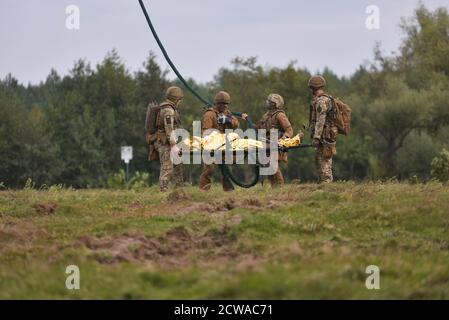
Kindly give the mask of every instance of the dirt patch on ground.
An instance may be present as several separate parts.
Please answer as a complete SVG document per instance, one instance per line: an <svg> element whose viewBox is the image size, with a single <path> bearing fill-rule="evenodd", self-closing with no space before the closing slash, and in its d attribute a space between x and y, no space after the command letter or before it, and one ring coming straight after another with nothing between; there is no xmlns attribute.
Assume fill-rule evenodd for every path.
<svg viewBox="0 0 449 320"><path fill-rule="evenodd" d="M250 210L256 210L256 211L268 209L273 209L284 206L288 206L294 200L286 198L284 199L266 199L262 200L258 198L247 198L242 200L234 199L226 200L231 202L232 209L235 208L242 208Z"/></svg>
<svg viewBox="0 0 449 320"><path fill-rule="evenodd" d="M50 215L56 213L57 207L58 209L58 204L52 203L44 203L42 204L37 204L33 206L37 213L45 215Z"/></svg>
<svg viewBox="0 0 449 320"><path fill-rule="evenodd" d="M144 206L140 201L136 201L134 202L133 202L127 205L127 208L130 209L140 209L144 207Z"/></svg>
<svg viewBox="0 0 449 320"><path fill-rule="evenodd" d="M284 193L274 194L271 198L247 197L243 198L233 197L229 197L225 199L214 199L213 197L208 201L198 201L192 200L189 194L182 190L176 190L167 195L167 199L165 202L151 206L144 213L145 216L151 216L163 214L168 215L183 215L193 213L223 214L235 209L245 209L252 212L256 212L264 210L272 210L281 207L289 206L303 196L303 194L291 193ZM135 205L131 204L128 209L133 209Z"/></svg>
<svg viewBox="0 0 449 320"><path fill-rule="evenodd" d="M49 232L44 228L38 227L28 222L23 222L19 223L13 222L7 222L0 225L0 253L5 252L9 250L16 250L23 247L28 246L31 244L35 244L36 240L42 239L47 237Z"/></svg>
<svg viewBox="0 0 449 320"><path fill-rule="evenodd" d="M174 214L187 214L195 212L207 212L211 213L224 212L228 211L227 209L223 208L221 208L213 203L197 202L190 202L179 206L176 210L171 209Z"/></svg>
<svg viewBox="0 0 449 320"><path fill-rule="evenodd" d="M291 199L267 200L262 201L257 198L246 198L244 199L230 198L223 200L217 200L209 202L184 202L173 205L169 208L167 208L171 214L187 214L195 212L201 213L204 212L212 214L217 213L224 213L236 209L244 209L252 211L270 210L278 208L278 207L287 206L293 202Z"/></svg>
<svg viewBox="0 0 449 320"><path fill-rule="evenodd" d="M31 241L47 236L47 232L46 229L38 227L30 223L26 222L19 223L13 222L7 222L0 225L0 238L18 242Z"/></svg>
<svg viewBox="0 0 449 320"><path fill-rule="evenodd" d="M199 235L194 234L182 226L171 229L164 236L156 238L147 236L134 232L128 232L118 237L98 238L94 238L90 236L85 236L79 239L79 243L92 251L91 257L101 263L108 264L122 262L146 262L158 265L167 266L178 266L189 265L192 261L193 253L197 256L206 255L210 255L211 251L223 251L223 247L231 245L235 239L230 235L228 226L218 230L209 231L203 234Z"/></svg>

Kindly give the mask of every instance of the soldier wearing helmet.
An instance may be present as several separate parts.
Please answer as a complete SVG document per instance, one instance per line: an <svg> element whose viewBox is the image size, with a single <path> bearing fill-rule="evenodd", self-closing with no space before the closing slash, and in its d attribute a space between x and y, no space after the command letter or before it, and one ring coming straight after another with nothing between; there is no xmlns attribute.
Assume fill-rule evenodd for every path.
<svg viewBox="0 0 449 320"><path fill-rule="evenodd" d="M229 109L229 107L231 100L230 94L224 91L219 91L214 98L214 104L211 108L207 109L203 115L201 124L203 134L206 130L215 129L221 133L225 133L225 129L237 129L240 125L238 120ZM203 190L209 190L211 186L211 179L216 166L215 164L204 164L203 171L199 180L199 187ZM232 184L228 184L228 181L222 177L222 184L224 192L233 190Z"/></svg>
<svg viewBox="0 0 449 320"><path fill-rule="evenodd" d="M324 89L326 85L326 80L321 75L315 75L310 78L308 85L313 94L313 99L310 106L309 123L309 130L311 134L312 144L316 149L315 162L319 182L323 182L327 183L333 181L332 164L332 158L336 153L336 142L338 130L334 123L328 115L332 107L332 101L329 95L325 93Z"/></svg>
<svg viewBox="0 0 449 320"><path fill-rule="evenodd" d="M157 130L153 138L155 151L159 154L160 168L159 184L161 192L164 192L168 190L170 180L173 180L175 187L179 187L183 186L183 172L180 164L174 165L171 159L170 152L178 154L179 150L176 139L175 130L180 127L181 123L178 108L183 97L183 92L179 87L173 86L167 89L166 94L166 99L163 103L159 105L159 111L156 118L156 126Z"/></svg>
<svg viewBox="0 0 449 320"><path fill-rule="evenodd" d="M257 129L266 129L266 134L267 142L269 145L270 137L270 130L274 129L278 130L280 139L289 138L293 137L293 130L290 122L284 110L284 98L278 94L272 93L267 97L266 104L267 110L255 127ZM282 163L286 163L288 160L287 153L283 152L280 152L278 158L279 163L277 171L274 175L268 176L268 178L272 186L281 186L284 184L284 180L280 165ZM241 118L245 119L247 118L247 114L243 114Z"/></svg>

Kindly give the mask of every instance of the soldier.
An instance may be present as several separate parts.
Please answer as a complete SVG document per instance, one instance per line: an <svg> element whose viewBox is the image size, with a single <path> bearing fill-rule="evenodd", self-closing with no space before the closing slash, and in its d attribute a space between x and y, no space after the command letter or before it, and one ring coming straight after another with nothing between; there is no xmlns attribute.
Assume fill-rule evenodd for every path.
<svg viewBox="0 0 449 320"><path fill-rule="evenodd" d="M328 114L332 107L332 102L329 96L325 93L324 88L326 85L326 81L321 75L315 75L310 78L308 85L313 94L313 99L310 107L309 124L309 131L311 132L312 144L316 149L315 162L317 173L320 182L328 183L333 181L332 166L332 158L336 153L336 142L338 131L336 126L328 115Z"/></svg>
<svg viewBox="0 0 449 320"><path fill-rule="evenodd" d="M178 154L179 150L177 146L176 136L174 132L181 124L178 108L183 96L182 90L178 87L173 86L167 89L166 94L166 99L163 103L159 105L159 111L156 117L156 121L155 126L157 131L149 138L150 142L150 150L151 148L151 141L153 141L154 150L159 154L160 168L159 184L161 193L167 191L170 180L175 181L175 187L179 187L183 186L183 172L180 164L174 165L170 157L170 152Z"/></svg>
<svg viewBox="0 0 449 320"><path fill-rule="evenodd" d="M255 129L265 129L266 131L267 144L269 144L270 138L270 129L277 129L279 132L279 139L291 138L293 134L293 130L289 120L284 111L284 101L283 97L277 94L270 94L266 101L267 112L262 117L260 121L256 124ZM268 176L270 183L273 187L278 186L282 186L284 183L283 175L280 167L282 163L287 163L288 159L287 153L283 152L279 152L278 159L278 168L275 174ZM247 114L245 113L241 115L243 119L247 120Z"/></svg>
<svg viewBox="0 0 449 320"><path fill-rule="evenodd" d="M229 105L231 101L230 95L226 91L221 91L216 94L213 107L212 107L205 111L202 118L202 133L209 129L217 129L221 133L225 133L225 129L234 129L239 128L240 125L238 119L234 117L229 109ZM203 190L209 190L211 186L211 180L216 164L204 164L203 171L199 180L199 187ZM230 191L234 189L231 183L222 177L222 185L224 191Z"/></svg>

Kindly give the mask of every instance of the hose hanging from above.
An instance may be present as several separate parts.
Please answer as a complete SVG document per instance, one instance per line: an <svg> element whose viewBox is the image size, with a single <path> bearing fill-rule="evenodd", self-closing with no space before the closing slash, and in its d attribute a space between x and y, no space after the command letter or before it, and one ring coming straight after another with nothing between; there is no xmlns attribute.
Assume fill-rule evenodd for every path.
<svg viewBox="0 0 449 320"><path fill-rule="evenodd" d="M204 109L211 107L212 103L204 98L196 91L191 87L180 73L170 58L165 48L160 40L151 20L144 4L142 0L138 0L152 34L164 56L167 62L173 71L184 86L200 101L204 104ZM254 128L254 124L248 116L247 120L246 120L250 128ZM233 112L232 114L240 118L242 114L241 112Z"/></svg>
<svg viewBox="0 0 449 320"><path fill-rule="evenodd" d="M160 40L154 27L149 16L144 4L143 5L143 0L139 0L139 3L144 14L149 27L153 35L167 62L170 66L178 78L189 91L199 100L206 106L204 107L210 107L212 104L208 101L199 95L187 82L179 72L176 67L171 60L166 51L165 48Z"/></svg>

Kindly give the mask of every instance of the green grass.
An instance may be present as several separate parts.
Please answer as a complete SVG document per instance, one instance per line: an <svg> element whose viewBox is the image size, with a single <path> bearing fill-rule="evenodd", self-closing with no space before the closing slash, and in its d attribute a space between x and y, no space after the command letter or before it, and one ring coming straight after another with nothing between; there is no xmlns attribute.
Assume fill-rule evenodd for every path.
<svg viewBox="0 0 449 320"><path fill-rule="evenodd" d="M100 298L139 299L249 298L254 299L341 299L424 299L449 299L449 187L437 183L419 184L395 183L346 183L289 185L279 190L260 186L247 190L239 189L231 193L223 193L217 185L209 192L202 192L193 187L184 189L188 199L172 201L154 187L140 191L80 190L53 188L44 191L30 190L0 192L0 299L62 298L67 299ZM118 260L116 251L108 248L91 248L82 240L88 236L95 241L107 240L115 245L127 235L144 238L150 245L155 241L167 251L156 256L135 256L131 259ZM72 291L65 288L66 265L79 265L81 276L81 289ZM367 265L377 265L380 269L380 290L368 290L365 286ZM48 215L34 208L39 204L58 204L56 212ZM169 234L181 229L186 231L192 240L174 239ZM141 244L133 242L119 249L136 255Z"/></svg>

